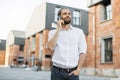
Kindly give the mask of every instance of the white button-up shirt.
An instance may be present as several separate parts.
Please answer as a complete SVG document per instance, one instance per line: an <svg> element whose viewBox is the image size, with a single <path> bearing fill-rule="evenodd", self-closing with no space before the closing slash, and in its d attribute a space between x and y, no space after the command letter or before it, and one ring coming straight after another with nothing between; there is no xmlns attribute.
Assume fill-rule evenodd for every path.
<svg viewBox="0 0 120 80"><path fill-rule="evenodd" d="M67 30L61 30L58 37L57 42L55 46L54 51L52 58L53 65L58 66L56 67L67 68L72 68L77 66L78 64L79 59L79 55L82 53L85 53L86 54L87 47L86 42L85 36L82 30L78 28L72 27L72 26ZM49 32L48 39L49 40L53 37L56 31L56 29L54 30L52 30Z"/></svg>

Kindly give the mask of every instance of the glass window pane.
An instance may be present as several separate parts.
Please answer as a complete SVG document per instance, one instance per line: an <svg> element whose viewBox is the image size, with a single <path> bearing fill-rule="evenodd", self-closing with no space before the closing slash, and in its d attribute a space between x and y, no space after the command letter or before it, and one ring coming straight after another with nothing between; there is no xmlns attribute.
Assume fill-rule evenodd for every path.
<svg viewBox="0 0 120 80"><path fill-rule="evenodd" d="M105 50L104 48L105 52L105 62L112 62L112 53L113 55L112 50L112 38L107 38L109 39L104 39Z"/></svg>
<svg viewBox="0 0 120 80"><path fill-rule="evenodd" d="M24 51L24 45L20 45L20 46L19 50L22 51Z"/></svg>
<svg viewBox="0 0 120 80"><path fill-rule="evenodd" d="M80 25L80 12L78 11L73 11L73 24L76 25Z"/></svg>
<svg viewBox="0 0 120 80"><path fill-rule="evenodd" d="M104 13L103 16L104 14L103 18L104 20L108 20L112 19L112 9L111 2L112 1L108 0L106 4L104 1L103 5L105 9L104 8Z"/></svg>
<svg viewBox="0 0 120 80"><path fill-rule="evenodd" d="M32 37L32 49L35 49L36 41L35 37Z"/></svg>
<svg viewBox="0 0 120 80"><path fill-rule="evenodd" d="M57 22L58 12L61 8L60 7L56 7L55 10L55 12L54 21Z"/></svg>

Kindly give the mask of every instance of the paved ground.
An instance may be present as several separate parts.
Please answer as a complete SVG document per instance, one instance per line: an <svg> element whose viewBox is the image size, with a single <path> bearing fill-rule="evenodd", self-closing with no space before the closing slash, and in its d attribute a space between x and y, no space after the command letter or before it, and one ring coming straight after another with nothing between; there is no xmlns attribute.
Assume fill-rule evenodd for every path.
<svg viewBox="0 0 120 80"><path fill-rule="evenodd" d="M6 68L0 67L0 80L50 80L50 71L40 71L36 72L38 71L28 70L23 70L19 68L11 68L13 69L9 68ZM115 79L107 77L103 77L93 76L84 75L80 75L80 80L120 80L120 79Z"/></svg>

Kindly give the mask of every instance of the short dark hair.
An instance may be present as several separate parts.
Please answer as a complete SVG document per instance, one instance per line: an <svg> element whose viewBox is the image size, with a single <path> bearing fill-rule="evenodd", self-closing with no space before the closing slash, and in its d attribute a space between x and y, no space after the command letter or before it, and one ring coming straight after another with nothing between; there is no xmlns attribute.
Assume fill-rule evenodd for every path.
<svg viewBox="0 0 120 80"><path fill-rule="evenodd" d="M66 7L63 8L61 8L58 12L58 16L60 16L63 9L70 9Z"/></svg>

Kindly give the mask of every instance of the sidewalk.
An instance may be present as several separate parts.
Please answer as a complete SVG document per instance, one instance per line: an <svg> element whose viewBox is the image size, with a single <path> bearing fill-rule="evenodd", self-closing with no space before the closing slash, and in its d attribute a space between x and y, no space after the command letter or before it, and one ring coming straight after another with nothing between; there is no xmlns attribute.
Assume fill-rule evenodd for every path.
<svg viewBox="0 0 120 80"><path fill-rule="evenodd" d="M4 65L0 65L0 68L5 67Z"/></svg>
<svg viewBox="0 0 120 80"><path fill-rule="evenodd" d="M24 70L20 68L14 68L0 67L0 80L50 80L50 76L51 72L49 71L34 71L30 69L31 70L27 69L29 70ZM79 76L80 80L120 80L120 78L116 78L106 77L98 76L94 76L82 74Z"/></svg>
<svg viewBox="0 0 120 80"><path fill-rule="evenodd" d="M80 75L80 80L111 80L111 77L98 76L85 75Z"/></svg>

